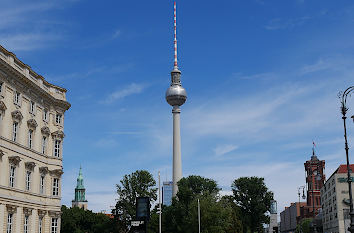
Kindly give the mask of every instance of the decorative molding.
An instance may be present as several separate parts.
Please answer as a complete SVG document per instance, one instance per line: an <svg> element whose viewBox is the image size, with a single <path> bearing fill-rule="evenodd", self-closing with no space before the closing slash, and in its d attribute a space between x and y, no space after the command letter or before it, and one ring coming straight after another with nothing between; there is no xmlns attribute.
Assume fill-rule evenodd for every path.
<svg viewBox="0 0 354 233"><path fill-rule="evenodd" d="M25 162L25 168L32 171L35 169L33 168L37 165L33 162Z"/></svg>
<svg viewBox="0 0 354 233"><path fill-rule="evenodd" d="M60 130L58 130L56 131L51 134L53 138L59 138L63 139L65 136L64 132Z"/></svg>
<svg viewBox="0 0 354 233"><path fill-rule="evenodd" d="M19 121L19 122L22 121L23 117L22 113L18 110L16 110L11 113L13 119Z"/></svg>
<svg viewBox="0 0 354 233"><path fill-rule="evenodd" d="M0 111L5 111L7 108L4 102L2 101L0 101Z"/></svg>
<svg viewBox="0 0 354 233"><path fill-rule="evenodd" d="M4 151L0 149L0 159L2 159L2 156L6 153Z"/></svg>
<svg viewBox="0 0 354 233"><path fill-rule="evenodd" d="M18 156L9 156L8 161L9 159L9 163L10 163L17 166L21 160L22 159Z"/></svg>
<svg viewBox="0 0 354 233"><path fill-rule="evenodd" d="M61 216L61 212L59 211L50 211L49 209L48 213L50 217L59 218Z"/></svg>
<svg viewBox="0 0 354 233"><path fill-rule="evenodd" d="M45 135L49 136L50 135L50 131L49 127L45 126L44 125L41 129L42 134Z"/></svg>
<svg viewBox="0 0 354 233"><path fill-rule="evenodd" d="M35 119L29 119L27 122L28 127L34 129L38 126L38 125Z"/></svg>
<svg viewBox="0 0 354 233"><path fill-rule="evenodd" d="M14 214L16 212L17 208L15 205L7 204L6 203L6 207L9 214L10 213Z"/></svg>
<svg viewBox="0 0 354 233"><path fill-rule="evenodd" d="M40 167L39 170L40 173L46 175L49 171L48 167Z"/></svg>
<svg viewBox="0 0 354 233"><path fill-rule="evenodd" d="M64 173L62 169L57 169L49 171L52 176L61 177L62 174Z"/></svg>
<svg viewBox="0 0 354 233"><path fill-rule="evenodd" d="M23 209L24 215L27 215L28 216L32 214L32 210L34 210L32 208L24 207Z"/></svg>
<svg viewBox="0 0 354 233"><path fill-rule="evenodd" d="M43 218L47 213L47 211L45 210L38 210L38 216Z"/></svg>

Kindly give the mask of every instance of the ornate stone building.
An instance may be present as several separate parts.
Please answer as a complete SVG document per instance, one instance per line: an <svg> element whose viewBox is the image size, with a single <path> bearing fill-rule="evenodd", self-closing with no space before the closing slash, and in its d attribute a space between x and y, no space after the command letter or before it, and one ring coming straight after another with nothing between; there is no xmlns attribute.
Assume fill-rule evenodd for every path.
<svg viewBox="0 0 354 233"><path fill-rule="evenodd" d="M72 202L72 207L77 207L82 208L85 210L87 210L88 203L85 196L85 192L84 181L82 173L82 168L80 167L79 175L77 179L77 185L75 189L75 196L73 201Z"/></svg>
<svg viewBox="0 0 354 233"><path fill-rule="evenodd" d="M36 73L27 65L22 62L12 53L0 46L0 233L60 233L61 177L63 173L62 161L64 120L64 112L70 108L70 104L65 99L66 90L62 88L49 83L41 76Z"/></svg>

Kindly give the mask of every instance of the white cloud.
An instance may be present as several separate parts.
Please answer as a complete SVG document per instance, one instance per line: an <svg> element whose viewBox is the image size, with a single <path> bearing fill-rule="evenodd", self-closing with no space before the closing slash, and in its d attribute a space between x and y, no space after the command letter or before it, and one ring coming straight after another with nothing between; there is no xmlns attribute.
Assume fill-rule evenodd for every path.
<svg viewBox="0 0 354 233"><path fill-rule="evenodd" d="M120 30L116 30L113 35L113 37L114 39L119 37L120 35L121 37L121 31Z"/></svg>
<svg viewBox="0 0 354 233"><path fill-rule="evenodd" d="M116 91L110 94L103 102L107 104L110 104L118 100L122 99L126 97L134 94L138 94L142 92L145 87L144 85L140 84L133 83L128 86L122 89Z"/></svg>
<svg viewBox="0 0 354 233"><path fill-rule="evenodd" d="M227 144L225 145L218 145L215 149L214 147L214 152L216 156L220 156L228 153L233 151L237 149L238 147L237 145Z"/></svg>

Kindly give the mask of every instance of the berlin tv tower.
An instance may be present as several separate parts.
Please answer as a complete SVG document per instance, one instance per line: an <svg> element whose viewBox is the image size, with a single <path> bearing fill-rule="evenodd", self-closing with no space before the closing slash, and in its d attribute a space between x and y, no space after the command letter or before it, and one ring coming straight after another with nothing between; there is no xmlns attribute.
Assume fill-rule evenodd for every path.
<svg viewBox="0 0 354 233"><path fill-rule="evenodd" d="M166 101L173 107L172 111L173 117L173 181L173 197L175 197L177 193L178 189L177 183L182 177L181 147L180 132L180 115L181 111L180 108L185 102L187 98L187 94L185 89L182 86L180 78L182 72L178 69L177 60L177 44L176 21L176 1L174 1L174 67L171 73L171 83L170 87L166 90Z"/></svg>

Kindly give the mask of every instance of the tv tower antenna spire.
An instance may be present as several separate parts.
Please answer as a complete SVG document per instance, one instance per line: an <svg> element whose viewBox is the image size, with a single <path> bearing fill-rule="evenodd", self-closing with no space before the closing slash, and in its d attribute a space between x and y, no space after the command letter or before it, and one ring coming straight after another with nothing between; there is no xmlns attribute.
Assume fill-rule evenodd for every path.
<svg viewBox="0 0 354 233"><path fill-rule="evenodd" d="M180 78L182 72L178 69L177 60L177 35L176 30L177 32L176 17L176 1L174 1L174 67L171 73L171 83L169 87L166 92L166 101L173 107L172 111L173 117L173 182L173 197L176 196L178 189L177 183L182 177L182 171L181 150L180 127L180 115L181 111L180 107L184 104L187 98L187 94L185 89L182 86Z"/></svg>
<svg viewBox="0 0 354 233"><path fill-rule="evenodd" d="M174 70L178 70L177 59L177 25L176 8L176 1L174 1Z"/></svg>

